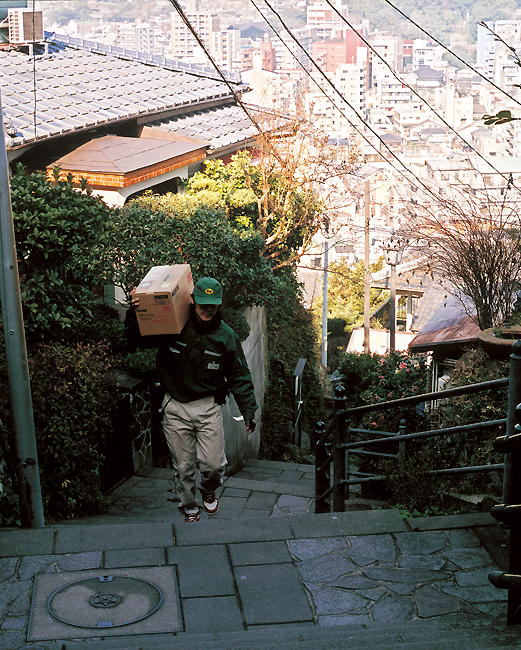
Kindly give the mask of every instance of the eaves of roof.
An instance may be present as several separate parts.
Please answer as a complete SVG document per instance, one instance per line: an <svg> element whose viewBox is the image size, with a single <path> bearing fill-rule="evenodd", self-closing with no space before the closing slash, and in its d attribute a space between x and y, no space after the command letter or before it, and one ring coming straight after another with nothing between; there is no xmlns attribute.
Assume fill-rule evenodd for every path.
<svg viewBox="0 0 521 650"><path fill-rule="evenodd" d="M183 141L162 140L150 138L134 138L109 135L94 139L53 162L66 172L84 172L90 174L128 174L140 169L163 164L167 161L182 157L189 153L205 149L205 142L190 143Z"/></svg>

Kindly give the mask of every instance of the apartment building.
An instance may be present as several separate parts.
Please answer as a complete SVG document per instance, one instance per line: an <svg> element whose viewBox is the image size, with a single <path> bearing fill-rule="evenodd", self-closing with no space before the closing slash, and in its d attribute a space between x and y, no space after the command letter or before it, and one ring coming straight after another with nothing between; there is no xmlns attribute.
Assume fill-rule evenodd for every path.
<svg viewBox="0 0 521 650"><path fill-rule="evenodd" d="M171 54L173 58L180 59L187 59L206 60L204 53L189 29L177 12L172 12L171 17ZM198 1L187 2L187 7L186 16L198 35L208 48L211 46L212 38L212 33L220 31L220 25L219 16L216 14L198 11Z"/></svg>
<svg viewBox="0 0 521 650"><path fill-rule="evenodd" d="M330 5L322 0L318 0L309 4L307 8L307 18L306 25L314 37L325 39L335 37L338 32L345 29L346 25L342 18L348 19L348 8L347 4L343 4L342 0L336 0L332 3L335 7L337 11L333 10ZM338 13L342 16L341 18Z"/></svg>

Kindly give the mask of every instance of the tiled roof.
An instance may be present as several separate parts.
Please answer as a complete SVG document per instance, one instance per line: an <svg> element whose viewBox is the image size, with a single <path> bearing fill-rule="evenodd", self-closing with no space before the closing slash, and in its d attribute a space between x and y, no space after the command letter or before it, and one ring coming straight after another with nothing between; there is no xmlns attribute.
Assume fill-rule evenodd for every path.
<svg viewBox="0 0 521 650"><path fill-rule="evenodd" d="M118 57L113 55L73 49L63 49L38 56L34 59L19 51L0 50L0 83L7 149L14 149L39 140L68 134L95 127L105 126L120 121L135 118L148 121L168 112L193 111L221 101L221 106L234 102L233 95L226 83ZM211 142L212 147L222 147L219 138L228 139L226 123L222 122L223 133L216 133L216 143ZM204 111L199 111L190 123L196 127L201 123ZM234 123L240 121L241 108L237 108ZM204 140L209 140L206 127Z"/></svg>
<svg viewBox="0 0 521 650"><path fill-rule="evenodd" d="M154 126L181 136L197 138L209 142L210 146L210 151L224 149L244 140L255 138L257 130L241 107L234 105L228 105L194 112L168 120L160 120L156 122L149 123L149 126Z"/></svg>

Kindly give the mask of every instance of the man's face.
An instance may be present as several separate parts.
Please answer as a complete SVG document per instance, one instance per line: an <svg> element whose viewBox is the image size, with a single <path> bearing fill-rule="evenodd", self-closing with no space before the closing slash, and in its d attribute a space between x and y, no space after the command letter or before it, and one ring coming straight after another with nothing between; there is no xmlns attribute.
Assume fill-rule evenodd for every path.
<svg viewBox="0 0 521 650"><path fill-rule="evenodd" d="M199 304L195 303L195 312L197 316L200 320L204 322L208 322L212 320L217 313L220 305L210 304Z"/></svg>

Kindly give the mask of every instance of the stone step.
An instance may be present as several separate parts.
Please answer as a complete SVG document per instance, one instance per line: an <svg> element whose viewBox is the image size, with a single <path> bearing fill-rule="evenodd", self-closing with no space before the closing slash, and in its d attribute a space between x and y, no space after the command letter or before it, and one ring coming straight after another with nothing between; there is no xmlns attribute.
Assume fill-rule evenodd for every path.
<svg viewBox="0 0 521 650"><path fill-rule="evenodd" d="M362 626L348 626L320 627L312 625L264 628L241 632L205 634L152 635L129 637L113 637L109 639L89 640L88 650L195 650L328 650L348 648L352 650L367 648L399 648L403 650L490 650L518 647L521 640L520 628L489 624L488 619L473 620L454 619L454 623L418 619L410 621ZM84 641L67 641L67 650L79 650L87 647ZM218 618L218 612L213 611L208 614Z"/></svg>

